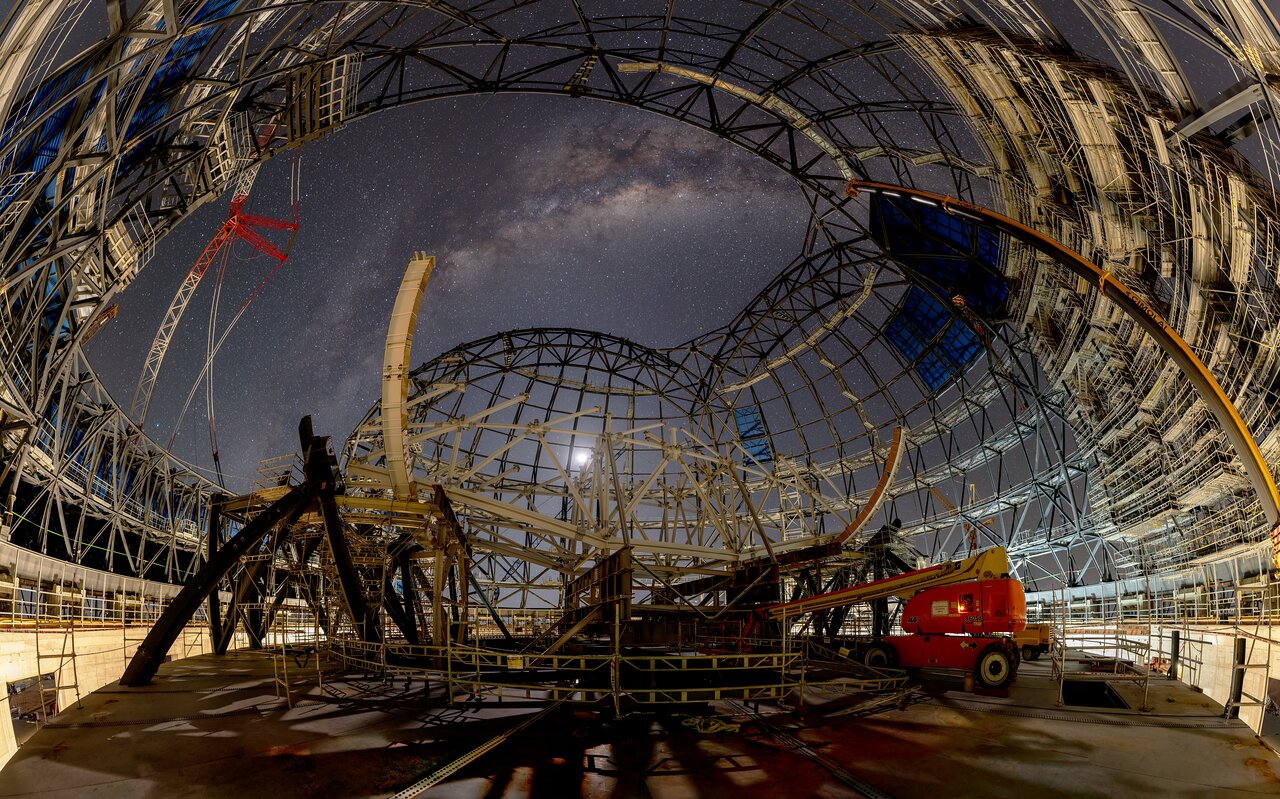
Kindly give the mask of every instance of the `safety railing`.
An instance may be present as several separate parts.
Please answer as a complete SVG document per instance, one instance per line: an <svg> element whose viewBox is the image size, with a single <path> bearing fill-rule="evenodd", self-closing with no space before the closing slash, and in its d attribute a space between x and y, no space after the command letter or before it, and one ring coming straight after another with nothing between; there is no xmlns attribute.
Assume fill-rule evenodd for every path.
<svg viewBox="0 0 1280 799"><path fill-rule="evenodd" d="M385 674L416 674L445 681L450 696L462 694L591 703L612 699L644 704L678 704L736 699L750 701L781 698L809 690L843 694L900 689L906 682L905 672L870 669L851 662L841 669L832 669L830 664L810 664L802 648L774 652L706 653L693 650L637 653L544 654L503 651L466 645L433 646L394 642L379 643L349 639L330 639L326 651L345 668Z"/></svg>

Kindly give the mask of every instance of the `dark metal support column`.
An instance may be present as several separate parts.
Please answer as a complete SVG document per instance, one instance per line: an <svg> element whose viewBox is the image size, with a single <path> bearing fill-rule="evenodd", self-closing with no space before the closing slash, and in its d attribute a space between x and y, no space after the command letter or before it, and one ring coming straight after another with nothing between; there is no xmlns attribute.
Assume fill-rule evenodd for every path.
<svg viewBox="0 0 1280 799"><path fill-rule="evenodd" d="M244 603L259 604L262 596L262 590L259 584L259 577L266 567L265 562L255 562L244 570L234 592L227 618L220 637L215 640L215 652L220 655L225 654L230 646L237 624L236 617ZM250 648L257 649L262 647L265 635L264 613L243 612L246 631L250 637ZM272 539L270 550L274 555L287 532L306 509L305 503L289 514Z"/></svg>
<svg viewBox="0 0 1280 799"><path fill-rule="evenodd" d="M484 590L473 577L472 582L476 587L476 595L489 612L490 616L504 637L506 641L513 643L514 639Z"/></svg>
<svg viewBox="0 0 1280 799"><path fill-rule="evenodd" d="M388 615L409 643L416 645L420 643L417 632L416 625L412 617L405 612L405 607L400 598L396 596L392 575L384 575L384 606ZM407 593L410 589L405 587L401 589ZM402 575L402 586L404 578Z"/></svg>
<svg viewBox="0 0 1280 799"><path fill-rule="evenodd" d="M412 631L412 637L417 643L418 637L416 615L417 611L416 606L417 594L413 579L412 563L408 550L399 554L396 559L400 573L402 585L402 598L403 612L409 627Z"/></svg>
<svg viewBox="0 0 1280 799"><path fill-rule="evenodd" d="M257 577L250 570L246 570L241 583L245 590L246 607L243 611L244 628L249 637L249 649L262 649L265 638L265 615L262 609L264 598L264 593Z"/></svg>
<svg viewBox="0 0 1280 799"><path fill-rule="evenodd" d="M393 565L384 588L384 601L389 616L409 641L414 644L421 643L417 621L416 594L411 555L415 552L421 552L422 548L411 534L404 533L387 548L387 559ZM402 587L401 597L397 600L393 587L392 579L396 570L399 570Z"/></svg>
<svg viewBox="0 0 1280 799"><path fill-rule="evenodd" d="M320 503L326 534L333 556L343 594L362 640L374 643L381 643L381 633L365 599L359 575L355 567L342 527L342 523L337 509L334 491L330 485L320 490Z"/></svg>
<svg viewBox="0 0 1280 799"><path fill-rule="evenodd" d="M216 555L219 548L221 535L222 506L226 496L216 493L211 499L206 540L208 550L206 562L213 559ZM222 631L221 605L216 584L209 594L207 609L209 619L211 640L215 642L221 639Z"/></svg>
<svg viewBox="0 0 1280 799"><path fill-rule="evenodd" d="M123 686L137 686L149 683L167 652L200 605L239 561L242 556L258 543L286 517L301 510L312 499L306 485L296 487L247 524L196 573L162 614L137 650L120 681Z"/></svg>
<svg viewBox="0 0 1280 799"><path fill-rule="evenodd" d="M218 638L213 641L214 653L218 655L225 655L239 623L240 615L238 593L233 590L231 599L227 606L227 612Z"/></svg>
<svg viewBox="0 0 1280 799"><path fill-rule="evenodd" d="M1240 704L1242 700L1246 658L1246 638L1237 636L1234 641L1233 671L1231 685L1231 692L1226 714L1227 718L1239 718Z"/></svg>
<svg viewBox="0 0 1280 799"><path fill-rule="evenodd" d="M303 417L299 430L303 441L304 467L307 483L316 486L326 534L334 560L343 594L362 640L379 644L382 638L375 612L370 611L364 595L359 574L354 565L344 532L336 503L335 477L328 453L327 438L313 436L310 417Z"/></svg>
<svg viewBox="0 0 1280 799"><path fill-rule="evenodd" d="M1169 679L1179 679L1180 641L1180 631L1174 629L1171 633L1171 647L1168 674Z"/></svg>
<svg viewBox="0 0 1280 799"><path fill-rule="evenodd" d="M877 640L888 634L889 621L888 598L881 598L871 601L873 621L873 635ZM877 556L873 562L873 581L878 581L883 579L887 576L883 559Z"/></svg>
<svg viewBox="0 0 1280 799"><path fill-rule="evenodd" d="M849 607L840 607L828 611L826 619L827 625L824 630L825 635L834 637L838 635L848 615ZM833 575L824 591L841 590L855 583L850 579L852 570L848 568L841 568Z"/></svg>

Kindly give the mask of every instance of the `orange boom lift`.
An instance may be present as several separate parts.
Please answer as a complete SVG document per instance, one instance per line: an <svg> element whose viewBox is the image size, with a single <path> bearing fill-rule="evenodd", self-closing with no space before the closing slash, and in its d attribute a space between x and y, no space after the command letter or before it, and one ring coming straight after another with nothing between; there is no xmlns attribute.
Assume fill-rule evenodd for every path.
<svg viewBox="0 0 1280 799"><path fill-rule="evenodd" d="M1015 680L1019 658L1009 635L1026 627L1026 605L1023 585L1011 575L1006 550L997 546L960 561L953 561L823 594L760 608L753 615L744 636L760 621L780 622L784 629L805 614L896 596L905 601L900 617L904 635L885 636L862 649L862 662L868 666L954 669L972 673L981 687L1004 688Z"/></svg>

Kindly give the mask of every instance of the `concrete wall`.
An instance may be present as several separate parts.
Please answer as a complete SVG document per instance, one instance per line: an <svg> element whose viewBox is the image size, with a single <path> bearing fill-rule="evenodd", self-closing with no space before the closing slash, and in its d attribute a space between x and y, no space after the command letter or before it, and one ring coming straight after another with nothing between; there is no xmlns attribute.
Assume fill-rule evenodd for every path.
<svg viewBox="0 0 1280 799"><path fill-rule="evenodd" d="M1202 689L1207 696L1224 705L1229 701L1234 670L1235 640L1242 637L1245 642L1245 663L1249 665L1244 674L1242 702L1260 701L1267 695L1269 678L1280 679L1280 627L1267 625L1250 625L1240 628L1223 626L1201 627L1164 627L1153 629L1153 645L1163 642L1162 648L1168 658L1171 630L1178 629L1182 638L1179 676L1184 682ZM1239 712L1240 718L1257 732L1261 731L1263 707L1242 707Z"/></svg>
<svg viewBox="0 0 1280 799"><path fill-rule="evenodd" d="M1176 630L1181 638L1177 676L1185 683L1201 690L1207 696L1225 707L1231 698L1236 639L1245 639L1245 661L1250 667L1245 670L1242 702L1261 702L1267 696L1269 678L1280 680L1280 626L1260 625L1234 626L1215 624L1194 625L1152 625L1149 636L1144 633L1147 625L1122 625L1117 637L1114 627L1099 627L1096 635L1079 626L1069 628L1066 641L1070 647L1098 655L1132 660L1136 663L1150 659L1170 660L1172 653L1172 632ZM1260 732L1264 711L1262 707L1240 707L1239 717L1256 732ZM1152 674L1152 679L1166 679L1163 675ZM1118 643L1109 646L1108 639Z"/></svg>
<svg viewBox="0 0 1280 799"><path fill-rule="evenodd" d="M60 627L47 627L41 630L21 629L0 631L0 685L53 672L58 686L78 686L78 694L83 696L118 680L150 626L115 626L99 629ZM213 651L206 626L191 626L185 629L168 653L171 658L178 659ZM7 689L0 693L0 766L7 762L17 749L12 726L10 701ZM77 687L58 690L58 709L74 706L77 697Z"/></svg>
<svg viewBox="0 0 1280 799"><path fill-rule="evenodd" d="M181 586L122 576L79 566L18 547L0 539L0 767L7 763L17 749L7 684L49 673L56 673L56 685L77 686L80 697L118 681L129 661L164 608L180 592ZM208 629L203 623L191 623L167 653L173 660L212 652ZM57 705L60 710L73 706L76 701L77 687L69 687L58 691ZM247 637L239 630L231 641L231 649L248 646ZM231 597L223 591L224 604Z"/></svg>

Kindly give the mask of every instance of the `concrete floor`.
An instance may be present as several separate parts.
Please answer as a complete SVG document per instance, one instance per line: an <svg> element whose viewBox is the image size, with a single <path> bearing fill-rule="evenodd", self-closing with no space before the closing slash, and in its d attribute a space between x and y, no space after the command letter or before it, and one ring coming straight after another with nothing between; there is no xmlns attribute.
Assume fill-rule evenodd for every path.
<svg viewBox="0 0 1280 799"><path fill-rule="evenodd" d="M489 799L524 797L855 797L864 795L841 778L842 770L891 797L1209 797L1280 796L1280 760L1241 723L1222 719L1220 706L1182 684L1154 678L1148 699L1153 711L1058 708L1047 662L1025 663L1010 697L984 697L962 692L958 683L935 683L905 708L862 717L829 715L850 705L813 696L800 715L761 705L760 711L782 739L740 715L741 731L702 733L684 724L684 716L637 714L610 721L583 710L562 709L427 792L428 798ZM275 695L271 659L260 653L239 652L225 657L201 656L165 665L154 685L142 689L104 688L60 715L28 742L0 774L0 796L77 797L368 797L390 795L537 711L536 703L486 701L446 705L439 689L399 678L389 685L355 675L327 675L321 690L313 670L294 668L298 699L290 710ZM1115 688L1134 709L1142 704L1141 690L1127 684ZM797 739L828 763L824 766L797 750ZM728 706L702 710L703 714L736 712Z"/></svg>

